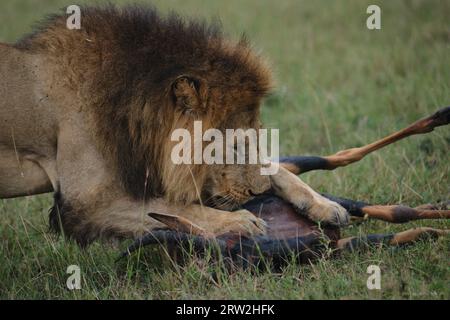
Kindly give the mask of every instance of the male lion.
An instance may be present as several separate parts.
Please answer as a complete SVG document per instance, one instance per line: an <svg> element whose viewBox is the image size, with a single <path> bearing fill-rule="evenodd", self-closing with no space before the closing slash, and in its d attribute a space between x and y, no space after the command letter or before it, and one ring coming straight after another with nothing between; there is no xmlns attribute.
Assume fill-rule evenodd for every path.
<svg viewBox="0 0 450 320"><path fill-rule="evenodd" d="M97 238L137 237L164 225L148 216L149 212L180 216L211 234L218 235L231 231L246 234L265 233L265 223L246 210L232 211L255 195L271 189L300 208L309 207L308 213L313 220L336 224L349 222L347 212L339 205L324 198L312 190L291 173L282 168L273 176L260 176L260 165L175 165L170 157L173 144L170 140L171 132L178 128L192 129L194 120L202 120L203 128L236 129L260 128L259 109L262 100L271 88L270 71L263 61L244 40L234 44L224 39L217 27L194 21L186 22L176 15L161 17L152 7L84 7L81 12L81 30L69 30L66 26L67 15L55 15L46 20L34 34L25 37L13 45L0 44L0 199L55 192L55 205L50 214L50 225L84 246ZM294 195L288 187L296 186Z"/></svg>

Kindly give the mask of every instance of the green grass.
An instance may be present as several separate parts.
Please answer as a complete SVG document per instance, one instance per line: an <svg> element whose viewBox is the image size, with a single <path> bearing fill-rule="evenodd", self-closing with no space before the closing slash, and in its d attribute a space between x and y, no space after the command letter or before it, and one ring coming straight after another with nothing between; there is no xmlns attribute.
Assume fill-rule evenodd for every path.
<svg viewBox="0 0 450 320"><path fill-rule="evenodd" d="M220 17L228 34L236 39L243 31L272 63L277 82L277 91L265 104L262 115L267 127L280 128L282 154L326 154L372 141L404 126L450 103L450 26L448 20L450 1L376 1L382 7L382 30L370 31L365 28L366 9L373 1L230 0L226 1L178 0L153 2L164 11L171 8L185 14L210 18ZM342 299L351 298L450 299L449 238L422 242L403 249L377 248L361 253L349 253L336 260L321 259L312 265L302 266L291 264L279 273L239 271L229 275L208 261L193 259L183 266L173 266L160 249L116 263L118 249L97 243L84 250L67 241L53 239L47 232L47 210L51 205L50 195L12 200L0 200L0 298L166 299L189 298L209 299L258 298L303 299ZM412 206L450 198L449 180L450 168L449 161L450 129L445 127L425 136L413 137L377 152L357 164L331 172L311 172L302 178L317 190L375 203L404 203ZM68 5L71 1L2 0L0 4L0 41L11 42L30 30L33 22L46 14ZM394 225L378 221L371 221L361 225L354 225L344 230L345 235L392 232L423 225L445 228L450 226L447 221L431 221ZM70 291L66 288L66 267L72 264L80 265L82 272L82 290ZM382 271L381 290L368 291L366 269L369 264L379 264ZM210 277L214 270L216 278Z"/></svg>

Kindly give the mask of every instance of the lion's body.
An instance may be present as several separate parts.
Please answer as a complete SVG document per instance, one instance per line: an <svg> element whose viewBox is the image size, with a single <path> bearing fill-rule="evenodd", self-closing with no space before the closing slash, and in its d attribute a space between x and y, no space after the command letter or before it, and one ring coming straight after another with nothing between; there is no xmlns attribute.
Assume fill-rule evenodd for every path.
<svg viewBox="0 0 450 320"><path fill-rule="evenodd" d="M39 86L40 80L36 72L36 59L32 56L7 45L0 45L0 97L0 117L1 121L0 132L0 197L13 197L52 191L52 185L47 175L37 161L43 157L56 159L56 131L58 126L54 118L56 113L46 104L40 104Z"/></svg>
<svg viewBox="0 0 450 320"><path fill-rule="evenodd" d="M4 198L30 195L53 191L57 193L55 211L63 211L61 215L55 213L51 222L56 226L61 218L65 232L82 242L87 242L103 234L134 236L162 225L144 215L152 209L175 214L181 204L188 206L198 201L200 196L196 187L202 188L208 168L204 166L176 167L170 163L170 133L174 128L188 126L180 110L173 109L170 89L173 81L181 75L195 73L203 79L210 70L202 70L210 63L219 63L230 69L254 56L243 57L249 52L246 46L239 44L234 47L223 44L218 32L200 23L185 23L178 17L161 19L153 9L143 8L120 9L107 7L99 9L89 7L83 12L83 30L67 30L64 15L50 18L38 32L23 39L13 46L1 44L0 67L1 72L0 133L0 197ZM254 74L250 86L258 85L255 81L267 81L263 70L254 70L262 75ZM267 89L268 83L261 83L261 90L252 102L256 103ZM219 94L221 82L210 86L210 94ZM220 119L208 119L222 125L226 113L219 115ZM194 45L203 50L196 56ZM230 71L228 76L237 77L238 73ZM229 91L234 84L228 79Z"/></svg>
<svg viewBox="0 0 450 320"><path fill-rule="evenodd" d="M164 225L147 216L147 212L160 212L184 216L202 228L216 234L228 231L260 230L259 220L247 211L227 212L199 205L200 201L224 192L235 195L237 203L241 203L254 193L265 191L270 185L268 178L259 176L259 166L209 166L203 165L177 166L170 160L170 133L176 128L192 129L193 119L202 119L204 128L259 128L259 104L271 85L269 72L262 60L243 41L233 45L223 39L219 30L198 22L185 23L178 17L160 18L154 9L135 7L123 9L106 7L82 9L82 30L67 30L65 15L52 17L34 34L23 39L13 46L0 44L0 198L16 197L54 191L56 201L50 222L54 228L63 227L65 233L81 243L87 243L101 236L134 237Z"/></svg>

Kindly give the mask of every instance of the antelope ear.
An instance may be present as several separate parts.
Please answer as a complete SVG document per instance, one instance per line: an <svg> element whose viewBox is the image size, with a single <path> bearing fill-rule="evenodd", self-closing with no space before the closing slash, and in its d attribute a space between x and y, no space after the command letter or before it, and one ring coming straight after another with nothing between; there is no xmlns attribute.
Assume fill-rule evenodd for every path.
<svg viewBox="0 0 450 320"><path fill-rule="evenodd" d="M165 224L172 230L205 237L206 238L214 238L213 234L205 230L184 217L166 214L152 212L147 214L156 220Z"/></svg>
<svg viewBox="0 0 450 320"><path fill-rule="evenodd" d="M175 106L184 112L202 112L204 109L204 96L205 90L202 85L201 81L189 76L181 76L176 79L172 85L172 92L174 100Z"/></svg>

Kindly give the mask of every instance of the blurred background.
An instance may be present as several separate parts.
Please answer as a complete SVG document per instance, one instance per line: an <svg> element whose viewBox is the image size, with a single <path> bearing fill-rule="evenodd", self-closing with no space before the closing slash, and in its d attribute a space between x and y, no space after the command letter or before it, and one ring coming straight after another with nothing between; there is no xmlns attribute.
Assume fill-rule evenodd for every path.
<svg viewBox="0 0 450 320"><path fill-rule="evenodd" d="M254 45L272 64L277 87L265 103L262 114L265 127L280 129L281 155L310 154L323 155L368 143L401 128L450 104L450 0L352 0L340 1L318 0L156 0L150 2L163 12L174 10L183 15L211 20L220 19L226 33L235 40L245 33ZM406 203L412 206L450 198L449 166L450 129L445 127L425 136L409 138L374 154L354 165L331 172L313 172L304 176L304 180L318 190L376 203ZM420 297L449 297L448 241L436 246L424 245L423 252L431 252L425 259L419 251L406 253L400 258L381 255L376 259L390 262L392 287L386 292L387 297L414 297L415 292ZM7 273L12 273L13 263L25 259L26 254L16 254L13 249L27 244L20 216L40 231L46 224L46 210L51 204L50 195L24 199L0 201L0 214L7 217L9 225L3 227L5 241L1 251L11 263L0 266ZM47 14L76 3L62 0L1 0L0 5L0 41L11 43L32 30L33 24ZM302 282L302 288L296 286L290 287L294 298L308 296L308 292L313 292L313 297L368 296L365 286L354 288L345 285L349 282L361 282L351 270L358 268L356 260L349 260L350 268L341 274L328 265L321 272L321 289L316 287L312 274L311 282ZM242 279L233 284L242 289L234 291L232 282L228 291L204 291L218 297L287 297L284 288L266 282L266 289L247 286ZM371 222L367 225L350 227L345 233L351 234L395 231L405 227L392 226L381 222ZM381 9L381 30L368 30L366 26L367 8L371 4L377 4ZM194 297L196 285L184 287L178 293L169 293L161 297ZM19 279L9 280L6 291L0 290L0 297L21 296L12 289ZM405 276L412 284L404 286L398 276L405 267ZM449 223L433 222L432 226L448 228ZM115 3L150 3L147 1L111 1ZM432 279L423 275L431 272L437 277ZM91 1L77 1L80 5ZM323 288L330 288L326 294ZM54 293L50 287L49 295Z"/></svg>

